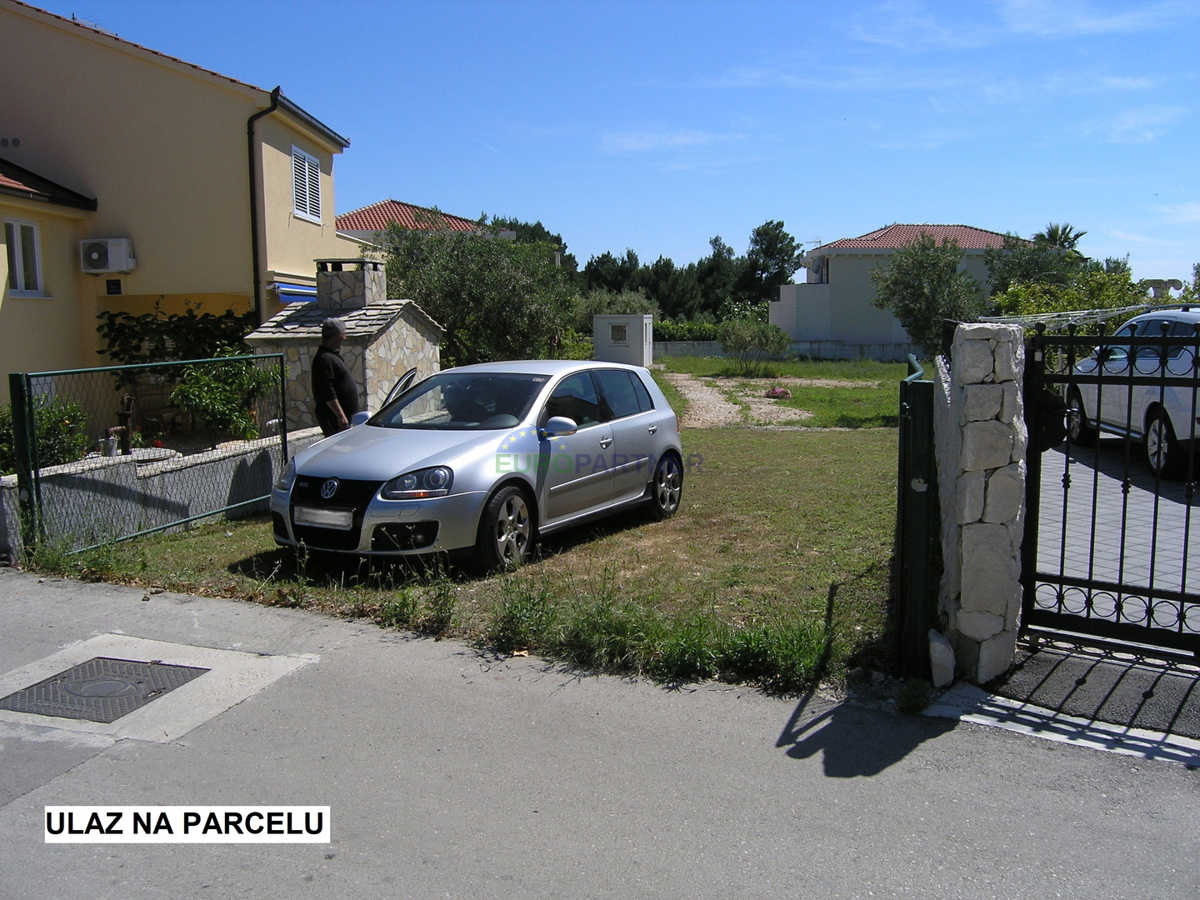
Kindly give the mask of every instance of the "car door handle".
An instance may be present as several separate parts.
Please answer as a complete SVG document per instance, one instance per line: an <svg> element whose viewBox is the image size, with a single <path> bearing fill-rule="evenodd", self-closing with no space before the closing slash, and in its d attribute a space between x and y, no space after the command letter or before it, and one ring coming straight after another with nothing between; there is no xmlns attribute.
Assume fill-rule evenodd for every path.
<svg viewBox="0 0 1200 900"><path fill-rule="evenodd" d="M656 433L659 427L657 423L653 423L648 426L648 432L652 435Z"/></svg>
<svg viewBox="0 0 1200 900"><path fill-rule="evenodd" d="M612 444L613 440L612 436L607 436L601 438L599 442L601 449L606 449Z"/></svg>

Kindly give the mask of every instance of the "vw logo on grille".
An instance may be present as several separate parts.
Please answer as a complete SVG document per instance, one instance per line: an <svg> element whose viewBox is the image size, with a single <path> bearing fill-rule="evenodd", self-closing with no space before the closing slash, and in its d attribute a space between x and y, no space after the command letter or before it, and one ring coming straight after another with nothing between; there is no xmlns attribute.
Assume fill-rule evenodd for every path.
<svg viewBox="0 0 1200 900"><path fill-rule="evenodd" d="M327 500L333 498L339 487L339 480L336 478L330 478L323 483L320 493L322 498Z"/></svg>

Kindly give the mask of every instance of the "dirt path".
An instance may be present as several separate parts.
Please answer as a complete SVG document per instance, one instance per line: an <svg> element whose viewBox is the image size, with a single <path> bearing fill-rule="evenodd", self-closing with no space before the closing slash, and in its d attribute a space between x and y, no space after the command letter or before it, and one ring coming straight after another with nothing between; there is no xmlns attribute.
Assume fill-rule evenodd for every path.
<svg viewBox="0 0 1200 900"><path fill-rule="evenodd" d="M727 399L724 389L713 379L680 373L668 373L664 375L690 403L680 425L686 428L707 428L741 424L764 425L798 424L813 417L811 412L779 405L762 395L767 385L778 384L785 379L763 380L763 390L758 390L757 380L747 380L755 385L754 390L743 394L743 401L749 405L748 421L743 417L742 406ZM796 379L786 379L789 384L812 383ZM826 386L841 385L841 382L829 382Z"/></svg>
<svg viewBox="0 0 1200 900"><path fill-rule="evenodd" d="M723 392L714 385L711 380L698 378L690 374L668 373L663 376L677 388L684 397L689 401L687 410L680 425L687 428L711 428L741 423L741 411L739 406L727 400Z"/></svg>

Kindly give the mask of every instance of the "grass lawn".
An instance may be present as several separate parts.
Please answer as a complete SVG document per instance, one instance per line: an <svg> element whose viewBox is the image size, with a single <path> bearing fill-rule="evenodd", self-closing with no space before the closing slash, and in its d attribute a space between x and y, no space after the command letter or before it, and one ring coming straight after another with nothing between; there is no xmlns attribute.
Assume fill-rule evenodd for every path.
<svg viewBox="0 0 1200 900"><path fill-rule="evenodd" d="M767 377L784 377L823 380L882 383L888 382L897 383L908 375L907 363L886 363L869 360L850 360L846 361L790 359L765 363L766 370L763 374ZM659 360L668 372L687 373L702 376L739 377L735 361L729 358L680 356L676 357L664 357Z"/></svg>
<svg viewBox="0 0 1200 900"><path fill-rule="evenodd" d="M102 548L80 556L38 560L41 569L140 585L303 608L458 637L504 652L528 650L602 670L643 673L666 680L719 677L793 691L845 669L847 661L882 653L895 503L896 432L889 429L852 431L777 431L750 429L686 430L684 453L702 461L686 474L683 505L675 518L655 524L636 512L545 539L540 559L515 573L473 579L457 571L306 559L275 547L266 519L241 520Z"/></svg>

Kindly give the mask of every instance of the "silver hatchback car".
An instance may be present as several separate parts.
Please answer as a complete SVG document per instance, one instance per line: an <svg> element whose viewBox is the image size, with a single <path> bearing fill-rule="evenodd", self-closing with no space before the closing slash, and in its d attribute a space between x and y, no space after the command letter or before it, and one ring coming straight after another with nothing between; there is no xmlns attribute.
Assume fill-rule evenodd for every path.
<svg viewBox="0 0 1200 900"><path fill-rule="evenodd" d="M658 519L674 515L682 497L683 461L678 420L646 369L610 363L541 360L483 364L445 370L409 388L365 422L315 444L296 455L273 487L271 502L274 536L277 544L367 556L399 557L442 552L472 556L479 568L490 571L527 560L539 536L642 504Z"/></svg>

